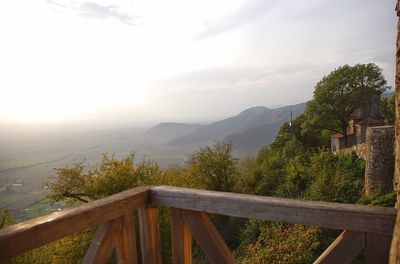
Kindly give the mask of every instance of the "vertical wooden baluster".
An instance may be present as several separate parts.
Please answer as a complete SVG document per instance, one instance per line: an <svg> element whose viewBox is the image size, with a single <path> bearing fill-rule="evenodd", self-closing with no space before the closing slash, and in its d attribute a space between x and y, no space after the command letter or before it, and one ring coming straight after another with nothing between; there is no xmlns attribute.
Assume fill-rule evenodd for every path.
<svg viewBox="0 0 400 264"><path fill-rule="evenodd" d="M150 208L139 209L138 211L139 219L140 233L142 260L143 264L157 264L162 263L161 248L160 234L158 218L158 213L157 208L149 207Z"/></svg>
<svg viewBox="0 0 400 264"><path fill-rule="evenodd" d="M117 244L116 248L117 252L117 263L130 263L137 264L137 255L136 238L134 221L134 217L132 211L122 217L122 229L117 238Z"/></svg>
<svg viewBox="0 0 400 264"><path fill-rule="evenodd" d="M171 208L171 234L172 244L173 264L192 264L192 238L190 230L186 223L184 223L182 215L182 209Z"/></svg>
<svg viewBox="0 0 400 264"><path fill-rule="evenodd" d="M384 236L367 233L366 238L366 260L367 264L375 264L388 263L389 259L389 255L391 242L392 238L391 236Z"/></svg>

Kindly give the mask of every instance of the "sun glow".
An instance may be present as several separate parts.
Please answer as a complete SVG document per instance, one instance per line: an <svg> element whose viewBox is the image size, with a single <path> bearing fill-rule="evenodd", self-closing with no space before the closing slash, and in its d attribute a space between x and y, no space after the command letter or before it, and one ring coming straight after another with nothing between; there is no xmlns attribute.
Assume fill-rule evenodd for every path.
<svg viewBox="0 0 400 264"><path fill-rule="evenodd" d="M220 42L208 43L196 43L194 33L204 27L202 17L192 17L199 12L188 12L195 8L206 12L207 5L189 5L181 1L160 2L165 7L156 9L145 1L136 5L134 9L140 16L132 16L132 25L127 25L115 19L90 19L76 12L77 5L65 7L68 1L11 1L6 8L0 9L0 21L3 34L0 52L0 70L2 74L0 81L1 92L0 119L24 122L48 122L72 118L82 118L113 107L122 107L139 108L146 104L155 79L167 78L182 69L188 70L213 65L218 66L231 49L221 46ZM210 15L221 12L221 8L214 8ZM186 13L178 12L184 5ZM13 27L3 27L11 23ZM165 13L166 8L173 12ZM231 43L239 43L233 39Z"/></svg>
<svg viewBox="0 0 400 264"><path fill-rule="evenodd" d="M394 33L383 29L394 23L388 15L382 16L384 8L392 12L392 5L375 3L376 7L383 6L377 15L370 15L378 9L372 6L364 11L360 10L356 0L349 3L359 12L342 12L340 3L317 0L300 2L286 1L205 0L201 1L171 0L167 1L125 0L15 0L3 2L0 11L0 121L27 122L51 122L73 119L83 119L106 112L115 112L128 108L130 112L156 114L159 122L182 114L182 109L190 109L190 119L208 120L215 118L215 108L220 115L237 113L247 107L258 105L292 104L311 99L316 80L337 66L374 61L383 68L389 85L394 83L394 63L386 58L394 58L394 42L386 36L394 37ZM340 24L331 23L339 17L348 27L344 32ZM219 103L225 100L230 101L221 109ZM335 7L341 12L331 12L329 6ZM313 9L320 10L313 16L308 15ZM334 34L325 35L327 26ZM373 33L375 38L365 38Z"/></svg>

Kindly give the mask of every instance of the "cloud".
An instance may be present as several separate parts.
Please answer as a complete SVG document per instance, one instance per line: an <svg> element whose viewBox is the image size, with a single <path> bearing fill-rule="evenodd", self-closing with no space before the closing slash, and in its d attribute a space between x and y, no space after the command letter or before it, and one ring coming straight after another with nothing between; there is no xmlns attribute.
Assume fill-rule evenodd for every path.
<svg viewBox="0 0 400 264"><path fill-rule="evenodd" d="M168 92L186 92L191 93L211 91L236 91L263 88L275 88L280 86L289 81L298 81L298 79L305 80L309 83L314 71L320 71L318 64L304 70L303 64L286 64L284 65L257 67L222 67L210 69L206 69L183 73L159 82L158 86L164 90L166 87ZM287 81L281 81L283 77ZM309 84L313 86L314 82Z"/></svg>
<svg viewBox="0 0 400 264"><path fill-rule="evenodd" d="M183 73L161 82L161 85L168 88L173 91L193 91L216 90L234 90L242 88L250 83L258 82L263 79L269 74L262 69L239 67L220 67L222 68L205 69L191 72Z"/></svg>
<svg viewBox="0 0 400 264"><path fill-rule="evenodd" d="M65 3L61 1L46 0L49 3L55 5L62 8L66 8L72 10L77 13L77 15L90 18L103 19L113 18L124 24L129 26L133 26L134 22L135 16L126 12L120 11L121 8L117 5L102 5L97 3L91 2L81 2L83 3L71 2Z"/></svg>
<svg viewBox="0 0 400 264"><path fill-rule="evenodd" d="M256 21L264 16L272 10L279 1L273 0L249 0L242 5L232 13L227 15L218 21L207 21L206 23L207 27L202 31L195 35L195 39L197 41L235 29Z"/></svg>

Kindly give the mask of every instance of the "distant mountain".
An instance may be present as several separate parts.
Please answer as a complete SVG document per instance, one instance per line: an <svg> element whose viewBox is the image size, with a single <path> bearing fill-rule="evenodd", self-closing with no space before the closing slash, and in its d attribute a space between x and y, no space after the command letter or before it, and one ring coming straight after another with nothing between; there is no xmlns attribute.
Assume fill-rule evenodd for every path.
<svg viewBox="0 0 400 264"><path fill-rule="evenodd" d="M161 123L154 126L148 130L145 134L145 135L159 138L164 139L168 141L174 138L184 136L193 132L202 127L204 125L196 124L174 123L170 122L172 123Z"/></svg>
<svg viewBox="0 0 400 264"><path fill-rule="evenodd" d="M205 142L230 140L238 148L247 150L252 149L258 149L262 146L269 144L275 137L280 127L284 122L289 121L290 115L290 111L292 110L294 119L305 111L306 103L302 103L296 105L288 106L272 109L260 106L251 108L244 111L237 115L202 127L189 134L172 139L168 144L172 145L201 144Z"/></svg>
<svg viewBox="0 0 400 264"><path fill-rule="evenodd" d="M280 129L280 125L275 124L265 124L261 126L255 127L239 133L227 135L224 139L224 141L233 143L235 149L239 150L242 152L246 152L257 151L262 147L268 145L273 142Z"/></svg>
<svg viewBox="0 0 400 264"><path fill-rule="evenodd" d="M303 113L306 107L306 103L296 105L279 108L279 112L275 113L277 117L273 123L267 123L263 125L254 127L246 130L240 133L232 134L229 135L224 138L224 141L233 142L235 149L236 149L242 152L253 152L259 150L263 146L269 145L275 138L279 130L283 123L289 121L288 114L292 109L293 118L295 118Z"/></svg>

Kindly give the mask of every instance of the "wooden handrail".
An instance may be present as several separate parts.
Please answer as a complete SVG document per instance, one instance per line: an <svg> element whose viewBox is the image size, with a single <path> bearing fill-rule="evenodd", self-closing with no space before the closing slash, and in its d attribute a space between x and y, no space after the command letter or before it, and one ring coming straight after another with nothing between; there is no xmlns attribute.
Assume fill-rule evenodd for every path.
<svg viewBox="0 0 400 264"><path fill-rule="evenodd" d="M378 241L390 240L393 230L397 211L393 208L385 208L357 205L294 200L281 198L208 191L162 186L157 187L139 187L77 207L23 222L0 230L0 262L27 251L36 248L63 237L96 225L122 221L136 210L140 211L139 216L142 254L149 263L160 263L161 259L156 206L164 206L173 207L181 216L175 215L175 229L182 229L178 236L173 239L176 259L188 259L191 255L189 246L191 233L195 234L196 239L205 239L205 234L209 234L208 238L223 248L222 239L215 239L213 228L204 213L213 213L231 216L299 224L311 225L320 227L366 233L367 240ZM137 257L132 249L134 245L134 230L132 226L133 221L130 217L129 224L124 226L117 236L110 235L114 241L110 246L116 248L122 259ZM208 254L216 258L220 257L206 247L208 243L201 241ZM193 221L204 223L203 231L199 232ZM190 215L188 210L201 212L201 222L197 214ZM101 257L94 249L92 258ZM124 247L124 241L130 241L129 249ZM229 255L225 254L223 259L230 259Z"/></svg>
<svg viewBox="0 0 400 264"><path fill-rule="evenodd" d="M136 209L145 207L149 202L150 187L139 187L82 205L76 208L64 210L13 225L4 229L0 230L0 262L11 257L46 244L76 232L86 229L122 216L128 212Z"/></svg>
<svg viewBox="0 0 400 264"><path fill-rule="evenodd" d="M302 224L315 226L332 229L356 231L388 236L392 236L393 229L397 212L395 208L386 208L360 205L307 201L270 197L219 192L162 186L151 188L151 202L156 205L159 205L231 216L273 221L296 224Z"/></svg>

